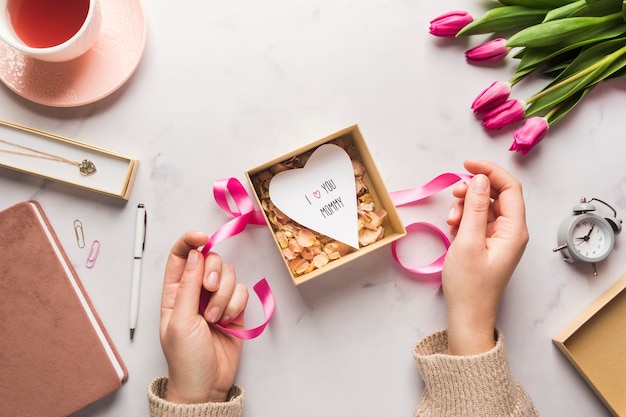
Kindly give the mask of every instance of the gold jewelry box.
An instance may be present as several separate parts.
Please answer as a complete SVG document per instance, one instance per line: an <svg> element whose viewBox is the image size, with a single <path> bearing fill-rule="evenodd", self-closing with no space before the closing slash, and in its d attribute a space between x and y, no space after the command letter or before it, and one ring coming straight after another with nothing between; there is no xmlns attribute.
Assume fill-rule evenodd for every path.
<svg viewBox="0 0 626 417"><path fill-rule="evenodd" d="M9 122L0 120L0 167L6 168L85 189L125 200L129 198L139 164L139 160L98 147L50 133ZM96 171L85 174L83 167L86 162L95 164Z"/></svg>
<svg viewBox="0 0 626 417"><path fill-rule="evenodd" d="M626 274L601 295L575 318L553 337L553 342L571 363L614 416L626 416L626 331Z"/></svg>

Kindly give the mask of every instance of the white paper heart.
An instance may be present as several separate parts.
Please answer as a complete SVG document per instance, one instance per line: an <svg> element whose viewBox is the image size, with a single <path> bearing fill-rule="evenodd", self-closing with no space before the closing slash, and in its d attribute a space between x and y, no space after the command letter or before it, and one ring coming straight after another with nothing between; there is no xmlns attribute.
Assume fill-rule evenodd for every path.
<svg viewBox="0 0 626 417"><path fill-rule="evenodd" d="M358 249L358 222L355 181L352 163L349 156L341 147L331 144L326 144L317 148L309 158L303 168L284 171L277 174L271 179L269 187L270 198L276 207L293 220L304 226L324 235Z"/></svg>

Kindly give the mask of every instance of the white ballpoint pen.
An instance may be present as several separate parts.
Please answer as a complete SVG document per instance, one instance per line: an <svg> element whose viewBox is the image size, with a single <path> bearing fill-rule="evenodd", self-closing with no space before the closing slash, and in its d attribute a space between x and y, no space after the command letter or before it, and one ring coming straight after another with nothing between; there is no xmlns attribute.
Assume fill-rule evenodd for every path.
<svg viewBox="0 0 626 417"><path fill-rule="evenodd" d="M129 318L130 338L132 341L137 325L140 295L140 289L142 262L142 258L145 247L145 242L147 219L147 213L143 204L138 204L137 208L135 236L133 251L134 256L131 283L131 292Z"/></svg>

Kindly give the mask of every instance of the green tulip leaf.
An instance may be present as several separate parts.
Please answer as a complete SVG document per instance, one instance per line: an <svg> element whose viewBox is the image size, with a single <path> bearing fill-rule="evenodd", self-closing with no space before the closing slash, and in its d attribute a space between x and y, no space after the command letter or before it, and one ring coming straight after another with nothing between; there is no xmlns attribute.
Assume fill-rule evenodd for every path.
<svg viewBox="0 0 626 417"><path fill-rule="evenodd" d="M594 80L597 78L598 73L603 72L604 68L599 68L590 73L549 92L530 104L526 111L525 116L530 117L544 113L568 99L578 92L596 83ZM608 63L604 65L608 66Z"/></svg>
<svg viewBox="0 0 626 417"><path fill-rule="evenodd" d="M575 43L583 41L587 38L591 30L601 28L614 27L624 22L621 13L619 13L603 17L574 17L545 22L531 26L516 33L509 39L506 45L509 47L546 47L565 42Z"/></svg>
<svg viewBox="0 0 626 417"><path fill-rule="evenodd" d="M528 48L522 48L515 50L512 56L513 58L518 59L523 59L524 56Z"/></svg>
<svg viewBox="0 0 626 417"><path fill-rule="evenodd" d="M626 42L626 38L619 38L607 41L585 48L568 67L565 71L552 81L548 87L555 85L566 79L582 72L587 71L595 65L599 66L601 61L606 61L610 64L611 61L616 59L611 57L614 53L619 55L619 51L625 48Z"/></svg>
<svg viewBox="0 0 626 417"><path fill-rule="evenodd" d="M520 75L525 76L543 64L552 61L560 61L568 58L572 52L575 52L585 46L599 43L606 40L615 38L626 33L626 22L617 26L607 28L599 26L589 31L587 38L577 43L572 43L566 42L548 47L540 48L523 48L514 57L519 57L520 61L513 77L516 78Z"/></svg>
<svg viewBox="0 0 626 417"><path fill-rule="evenodd" d="M553 79L559 76L571 63L571 61L569 62L565 61L542 69L540 72L541 75L552 78Z"/></svg>
<svg viewBox="0 0 626 417"><path fill-rule="evenodd" d="M580 0L498 0L501 4L509 6L521 6L530 8L543 9L550 9L568 4Z"/></svg>
<svg viewBox="0 0 626 417"><path fill-rule="evenodd" d="M622 12L622 0L600 0L595 2L588 4L570 16L573 17L600 17L612 14Z"/></svg>
<svg viewBox="0 0 626 417"><path fill-rule="evenodd" d="M578 104L582 101L582 100L597 84L591 86L576 93L558 105L554 111L549 113L551 114L546 118L550 126L551 126L558 122L571 110Z"/></svg>
<svg viewBox="0 0 626 417"><path fill-rule="evenodd" d="M552 108L582 90L602 81L626 67L626 39L620 38L618 39L604 42L585 49L577 58L534 98L529 99L530 104L526 114L530 116L540 114Z"/></svg>
<svg viewBox="0 0 626 417"><path fill-rule="evenodd" d="M570 17L570 16L588 5L585 0L579 0L569 4L558 7L551 10L547 13L544 22L554 20Z"/></svg>
<svg viewBox="0 0 626 417"><path fill-rule="evenodd" d="M615 13L622 11L622 0L598 0L594 2L583 0L579 0L572 3L550 10L547 14L543 22L571 17L600 17Z"/></svg>
<svg viewBox="0 0 626 417"><path fill-rule="evenodd" d="M608 80L610 79L622 77L626 75L626 67L623 68L607 76L603 81Z"/></svg>
<svg viewBox="0 0 626 417"><path fill-rule="evenodd" d="M613 60L610 64L602 73L597 76L597 82L600 82L610 78L614 75L618 73L626 68L626 47L624 47L621 54L617 58Z"/></svg>
<svg viewBox="0 0 626 417"><path fill-rule="evenodd" d="M457 33L457 37L481 34L490 33L517 28L531 26L541 22L544 18L547 11L518 6L501 6L489 10L481 17L475 20L464 27Z"/></svg>

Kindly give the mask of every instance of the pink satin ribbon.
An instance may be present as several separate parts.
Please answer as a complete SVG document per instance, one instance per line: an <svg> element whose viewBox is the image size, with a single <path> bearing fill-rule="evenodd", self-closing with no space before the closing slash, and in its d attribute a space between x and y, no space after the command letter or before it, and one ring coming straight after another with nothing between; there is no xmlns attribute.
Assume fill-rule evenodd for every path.
<svg viewBox="0 0 626 417"><path fill-rule="evenodd" d="M259 225L266 225L265 220L260 210L256 210L252 199L238 180L233 178L219 180L214 183L213 190L215 200L219 207L234 217L218 229L210 238L207 244L203 247L202 254L206 257L214 245L226 239L234 236L242 232L248 224ZM261 334L269 322L275 310L275 300L270 287L264 277L253 286L254 290L262 304L265 315L265 320L260 326L245 330L232 329L219 324L215 326L236 337L247 340L255 338ZM199 305L199 311L204 312L208 305L211 293L202 288ZM236 211L231 209L228 201L229 195L236 207Z"/></svg>
<svg viewBox="0 0 626 417"><path fill-rule="evenodd" d="M216 180L213 189L214 197L219 207L234 217L223 225L210 237L209 241L203 248L202 253L206 257L214 245L226 239L241 233L249 224L265 226L266 222L261 211L254 208L254 203L252 199L238 180L234 178ZM456 183L461 180L468 184L473 175L463 174L445 173L440 175L421 187L398 191L390 193L394 205L399 206L414 204ZM232 329L216 324L222 330L241 339L253 339L261 334L269 322L275 310L275 300L270 287L264 277L254 285L254 289L262 304L265 315L265 320L261 325L251 329L244 330ZM397 248L402 240L392 242L392 254L397 263L410 272L420 275L430 275L441 272L445 256L445 252L439 258L428 265L417 268L408 267L400 259L397 253ZM426 230L436 232L448 250L451 243L443 231L433 224L422 222L406 225L407 234ZM201 293L199 308L202 313L209 303L210 293L203 289ZM236 210L231 209L228 200L229 195L236 206Z"/></svg>
<svg viewBox="0 0 626 417"><path fill-rule="evenodd" d="M471 180L472 175L466 174L445 173L438 176L421 187L398 191L389 193L395 206L401 206L414 204L437 193L438 192L460 181L467 183ZM441 272L447 251L450 245L450 241L444 232L439 228L431 223L421 222L406 225L407 234L425 231L433 231L441 238L446 250L441 256L431 263L425 266L414 268L408 266L403 263L397 254L398 246L404 238L393 242L392 245L392 253L393 257L398 264L408 271L415 274L427 276ZM436 278L440 282L440 277Z"/></svg>

